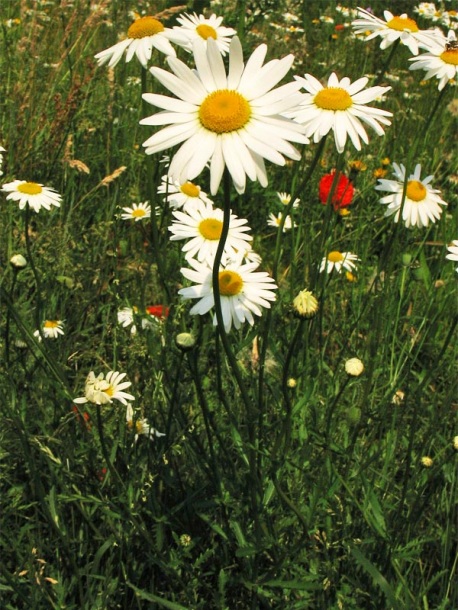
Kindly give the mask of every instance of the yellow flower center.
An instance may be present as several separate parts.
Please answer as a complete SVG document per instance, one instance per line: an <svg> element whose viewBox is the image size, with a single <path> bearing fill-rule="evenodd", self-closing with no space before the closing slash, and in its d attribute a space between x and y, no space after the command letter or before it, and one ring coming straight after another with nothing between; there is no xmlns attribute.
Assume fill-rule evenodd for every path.
<svg viewBox="0 0 458 610"><path fill-rule="evenodd" d="M142 208L137 208L132 211L132 216L135 218L140 218L145 216L146 214L145 210Z"/></svg>
<svg viewBox="0 0 458 610"><path fill-rule="evenodd" d="M243 281L240 275L233 271L225 270L219 273L219 289L221 296L234 296L240 293L243 287Z"/></svg>
<svg viewBox="0 0 458 610"><path fill-rule="evenodd" d="M411 200L417 202L424 200L426 195L427 191L424 185L420 182L415 180L410 180L407 185L406 196Z"/></svg>
<svg viewBox="0 0 458 610"><path fill-rule="evenodd" d="M212 218L208 218L201 221L198 226L198 230L203 237L208 240L219 240L221 236L222 229L223 223L219 220Z"/></svg>
<svg viewBox="0 0 458 610"><path fill-rule="evenodd" d="M156 19L150 16L146 16L138 19L132 23L128 30L127 34L128 38L134 39L138 39L157 34L164 31L164 26Z"/></svg>
<svg viewBox="0 0 458 610"><path fill-rule="evenodd" d="M398 31L405 31L407 30L411 32L418 32L419 29L416 23L413 19L406 17L394 16L391 20L387 22L387 26L392 29Z"/></svg>
<svg viewBox="0 0 458 610"><path fill-rule="evenodd" d="M26 182L22 184L20 184L17 188L17 190L22 193L29 195L36 195L41 193L43 189L42 188L39 184L32 182Z"/></svg>
<svg viewBox="0 0 458 610"><path fill-rule="evenodd" d="M338 87L328 87L323 89L317 93L314 99L316 106L323 109L337 111L347 110L353 103L351 96L346 90Z"/></svg>
<svg viewBox="0 0 458 610"><path fill-rule="evenodd" d="M196 31L199 35L199 36L205 40L209 38L217 39L217 35L216 30L212 27L206 24L199 24L201 25L197 26Z"/></svg>
<svg viewBox="0 0 458 610"><path fill-rule="evenodd" d="M110 398L113 397L114 393L114 389L112 385L110 384L107 388L102 390L105 394L107 394Z"/></svg>
<svg viewBox="0 0 458 610"><path fill-rule="evenodd" d="M328 261L332 262L333 263L341 262L344 260L344 256L340 252L336 251L333 251L328 254Z"/></svg>
<svg viewBox="0 0 458 610"><path fill-rule="evenodd" d="M181 185L180 189L182 193L190 197L195 197L195 198L199 197L200 193L200 187L197 186L191 182L187 182L182 185Z"/></svg>
<svg viewBox="0 0 458 610"><path fill-rule="evenodd" d="M450 49L452 50L447 50L445 51L439 56L445 63L453 65L458 66L458 49Z"/></svg>
<svg viewBox="0 0 458 610"><path fill-rule="evenodd" d="M44 324L44 328L57 328L59 325L59 321L47 320L46 320Z"/></svg>
<svg viewBox="0 0 458 610"><path fill-rule="evenodd" d="M251 108L247 100L239 93L233 90L222 89L209 94L202 103L199 110L199 117L202 124L206 129L219 134L235 131L240 129L249 121L251 114Z"/></svg>
<svg viewBox="0 0 458 610"><path fill-rule="evenodd" d="M137 434L142 434L143 430L143 428L141 420L137 420L135 423L135 429Z"/></svg>

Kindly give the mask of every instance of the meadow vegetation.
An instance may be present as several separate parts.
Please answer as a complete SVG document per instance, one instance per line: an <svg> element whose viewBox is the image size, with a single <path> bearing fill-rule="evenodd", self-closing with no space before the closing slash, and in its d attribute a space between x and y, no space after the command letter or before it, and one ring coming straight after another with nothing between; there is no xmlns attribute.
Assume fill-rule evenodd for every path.
<svg viewBox="0 0 458 610"><path fill-rule="evenodd" d="M47 186L61 195L61 204L38 212L0 195L0 350L0 507L0 605L3 610L32 609L307 610L452 610L458 608L457 559L457 475L456 262L446 259L448 245L458 238L457 80L438 90L438 80L409 69L410 48L396 43L383 51L378 38L364 42L334 2L261 0L186 4L125 0L2 0L0 8L0 146L4 147L1 186L20 179ZM277 285L274 302L253 320L227 332L212 323L212 314L190 315L195 300L183 300L178 291L192 285L179 269L190 268L180 241L170 240L174 209L157 190L176 148L146 156L142 143L159 129L138 122L160 110L142 100L142 91L173 95L136 60L98 67L95 55L119 41L137 16L160 14L167 26L177 25L177 15L194 11L219 14L238 33L246 60L259 44L268 44L266 61L293 53L296 61L281 84L310 72L324 85L332 72L353 81L368 75L368 86L392 87L370 105L393 113L381 136L368 127L369 142L358 151L349 140L338 154L332 132L317 143L296 144L302 156L281 166L267 161L268 186L247 179L246 192L237 192L227 171L216 194L210 195L210 171L206 169L194 180L220 210L226 207L249 224L253 250L263 258L258 271L268 272ZM405 165L410 175L418 163L446 204L437 221L410 227L386 214L377 180L393 178L393 163ZM86 384L89 373L120 371L131 399L109 402L101 387ZM407 11L421 28L446 27L414 12L417 2L373 1L374 14ZM329 253L355 253L355 264L328 273L320 267ZM352 190L347 205L339 194L337 176L347 176ZM124 209L148 202L152 218L139 218ZM148 65L170 70L164 55L155 49ZM268 217L289 214L289 227L270 224ZM176 46L177 57L193 68L193 55ZM435 2L438 8L451 10L451 2ZM277 193L292 195L286 206Z"/></svg>

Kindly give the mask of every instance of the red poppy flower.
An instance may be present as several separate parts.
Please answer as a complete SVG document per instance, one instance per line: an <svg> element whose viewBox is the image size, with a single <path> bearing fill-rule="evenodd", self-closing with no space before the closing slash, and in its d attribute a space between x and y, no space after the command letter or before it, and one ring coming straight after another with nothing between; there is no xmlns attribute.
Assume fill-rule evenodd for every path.
<svg viewBox="0 0 458 610"><path fill-rule="evenodd" d="M76 418L80 423L82 427L89 431L91 430L90 417L89 413L85 412L80 412L80 411L76 405L73 405L72 408L73 413L75 414Z"/></svg>
<svg viewBox="0 0 458 610"><path fill-rule="evenodd" d="M345 28L346 27L342 24L337 24L335 27L335 31L343 31Z"/></svg>
<svg viewBox="0 0 458 610"><path fill-rule="evenodd" d="M168 317L169 313L169 308L161 305L155 305L146 307L147 314L154 316L158 318L164 318Z"/></svg>
<svg viewBox="0 0 458 610"><path fill-rule="evenodd" d="M332 202L336 210L349 206L352 202L354 194L354 187L351 181L344 175L340 174L338 182L333 194ZM326 204L328 200L335 174L335 171L332 172L323 176L319 184L319 198L322 204Z"/></svg>

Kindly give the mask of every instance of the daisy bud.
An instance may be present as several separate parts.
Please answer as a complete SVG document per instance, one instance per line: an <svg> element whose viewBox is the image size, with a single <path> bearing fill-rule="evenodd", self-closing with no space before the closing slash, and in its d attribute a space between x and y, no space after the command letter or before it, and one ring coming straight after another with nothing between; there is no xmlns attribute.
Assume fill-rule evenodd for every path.
<svg viewBox="0 0 458 610"><path fill-rule="evenodd" d="M452 445L453 443L453 448L458 451L458 436L455 436L453 439Z"/></svg>
<svg viewBox="0 0 458 610"><path fill-rule="evenodd" d="M361 360L357 358L352 358L347 360L345 364L345 370L348 375L357 377L361 375L364 370L364 366Z"/></svg>
<svg viewBox="0 0 458 610"><path fill-rule="evenodd" d="M425 468L429 468L433 465L433 461L431 457L427 456L425 456L421 458L421 463Z"/></svg>
<svg viewBox="0 0 458 610"><path fill-rule="evenodd" d="M297 386L297 382L296 379L292 378L289 378L287 381L287 386L292 389L296 387Z"/></svg>
<svg viewBox="0 0 458 610"><path fill-rule="evenodd" d="M189 351L193 349L196 343L195 337L190 333L183 332L178 334L175 338L175 342L177 346L180 350L184 352Z"/></svg>
<svg viewBox="0 0 458 610"><path fill-rule="evenodd" d="M306 290L302 290L295 298L293 301L293 308L295 313L298 317L305 318L310 318L314 316L318 310L319 305L317 300L311 291Z"/></svg>
<svg viewBox="0 0 458 610"><path fill-rule="evenodd" d="M24 256L20 254L16 254L11 257L10 262L10 263L14 269L18 271L21 270L27 266L27 261Z"/></svg>

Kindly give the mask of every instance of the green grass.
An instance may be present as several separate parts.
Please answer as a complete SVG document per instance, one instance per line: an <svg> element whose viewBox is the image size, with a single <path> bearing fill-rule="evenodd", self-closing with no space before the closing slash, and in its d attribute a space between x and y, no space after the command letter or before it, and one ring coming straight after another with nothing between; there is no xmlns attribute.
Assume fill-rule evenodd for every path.
<svg viewBox="0 0 458 610"><path fill-rule="evenodd" d="M457 236L456 86L448 85L441 95L435 79L421 82L422 72L408 72L409 49L399 45L381 83L393 86L382 106L394 114L383 138L368 130L370 143L359 153L349 144L339 160L331 135L310 178L302 184L320 146L303 146L302 160L279 167L267 163L268 188L250 182L244 195L229 191L232 210L250 222L255 249L263 258L261 269L275 275L279 289L272 311L228 335L229 355L209 316L189 316L190 305L176 293L187 282L179 272L186 263L179 243L169 241L170 210L155 193L164 171L160 154L148 158L140 145L153 131L137 122L156 109L141 107L142 73L136 58L113 69L97 68L94 54L114 44L132 21L129 10L147 10L145 2L75 3L2 2L0 9L0 144L5 147L2 184L21 178L54 187L64 198L60 208L28 214L1 194L0 443L0 606L6 610L27 608L81 610L130 609L451 610L458 607L457 563L456 374L456 272L445 247ZM236 2L213 8L242 35L245 59L260 42L268 42L268 60L292 52L297 57L289 78L309 72L324 81L333 70L354 80L377 72L388 59L377 40L366 43L353 39L348 28L333 38L334 25L312 22L324 12L343 22L331 2L274 3ZM411 230L384 217L374 174L386 157L411 169L418 162L448 203L438 223ZM122 405L74 405L89 372L125 371L138 410L166 437L134 440ZM348 217L318 203L318 182L339 163L346 174L357 159L368 169L352 175L357 192ZM133 334L116 322L120 307L170 306L169 317ZM354 251L360 258L356 282L316 271L328 250ZM292 213L297 226L279 239L274 228L265 226L269 212L281 212L276 191L297 192L302 204ZM147 200L161 208L156 225L121 221L118 208ZM293 315L292 300L304 288L312 290L321 304L316 317L301 321ZM284 33L271 27L287 9L298 14L305 33ZM46 320L65 320L64 336L39 342L33 333ZM196 339L195 349L183 353L174 342L179 332L192 332ZM366 366L361 377L348 377L343 364L356 355ZM18 273L7 262L18 252L27 257L29 265ZM377 15L401 2L372 2ZM148 92L160 90L151 76L143 74ZM209 193L208 170L197 181ZM155 55L152 64L167 67L162 56ZM213 201L223 208L223 187ZM426 455L433 459L430 468L420 462ZM414 2L402 3L412 17ZM193 57L177 51L185 62Z"/></svg>

